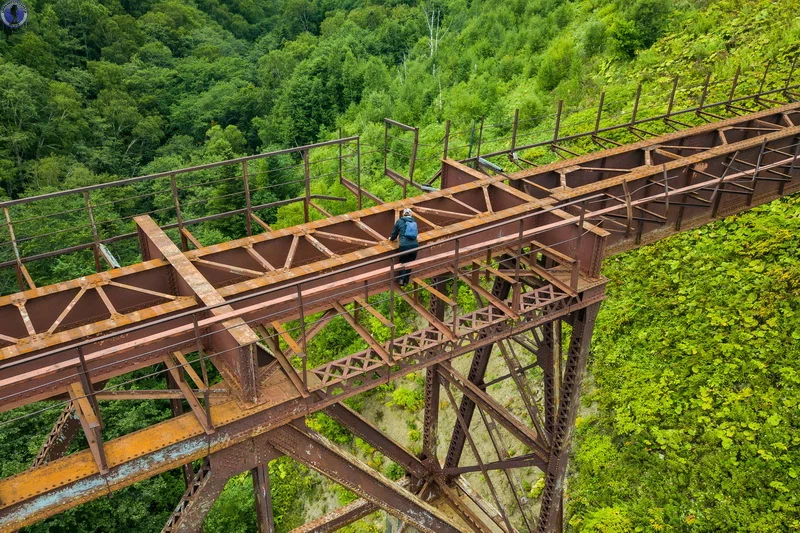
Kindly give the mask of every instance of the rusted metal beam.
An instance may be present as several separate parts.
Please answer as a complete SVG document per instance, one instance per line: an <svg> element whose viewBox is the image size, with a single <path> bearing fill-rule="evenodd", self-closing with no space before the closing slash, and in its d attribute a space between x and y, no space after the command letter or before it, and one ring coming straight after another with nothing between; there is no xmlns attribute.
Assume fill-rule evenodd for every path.
<svg viewBox="0 0 800 533"><path fill-rule="evenodd" d="M487 411L494 420L504 427L507 431L535 453L543 462L539 465L543 467L549 454L549 450L546 441L540 436L531 431L524 423L502 406L487 393L455 370L448 364L441 364L438 371L442 377L457 388L464 396L469 398L474 403L479 404L481 408Z"/></svg>
<svg viewBox="0 0 800 533"><path fill-rule="evenodd" d="M434 327L451 340L455 340L457 332L453 332L450 328L435 316L432 314L405 292L401 290L402 291L398 291L399 296L410 306L422 316L430 325Z"/></svg>
<svg viewBox="0 0 800 533"><path fill-rule="evenodd" d="M356 435L399 465L406 471L418 479L424 479L430 474L429 470L414 454L369 423L365 418L342 403L338 403L326 408L324 412L343 425L349 430Z"/></svg>
<svg viewBox="0 0 800 533"><path fill-rule="evenodd" d="M115 461L107 476L99 476L90 451L76 453L9 479L0 480L0 531L5 533L92 499L194 460L252 438L254 433L266 432L293 419L326 407L388 381L380 366L364 366L348 377L342 376L325 382L318 390L325 393L322 398L304 398L292 388L284 374L274 373L263 384L264 391L270 391L271 403L244 410L236 400L229 400L214 406L212 416L217 432L210 436L206 435L194 416L187 414L106 443ZM399 354L391 373L394 379L482 348L513 332L506 319L492 319L491 308L486 308L467 315L463 319L481 323L454 343L444 338L420 342L427 337L425 332L406 336L412 343ZM530 302L530 307L522 306L527 321L515 325L513 331L517 334L602 299L603 285L601 281L579 300L552 293L552 289L546 287L523 296L523 302ZM348 357L330 364L344 367ZM366 379L367 374L382 373L382 377ZM397 347L406 345L404 338L397 338ZM348 379L359 379L359 384L348 385ZM15 487L26 487L25 493L16 492Z"/></svg>
<svg viewBox="0 0 800 533"><path fill-rule="evenodd" d="M541 469L543 464L542 459L534 453L527 454L485 463L484 466L486 470L503 470L519 468L534 467ZM446 468L442 470L443 474L453 476L473 472L481 472L480 465L466 465L450 468Z"/></svg>
<svg viewBox="0 0 800 533"><path fill-rule="evenodd" d="M411 493L379 475L355 458L335 448L333 444L307 428L293 424L273 430L270 434L270 441L274 447L305 465L313 469L382 508L388 513L412 525L422 532L435 533L460 532L443 514Z"/></svg>
<svg viewBox="0 0 800 533"><path fill-rule="evenodd" d="M184 392L179 389L172 390L168 389L148 390L137 389L133 390L122 390L115 390L97 391L96 398L100 401L141 401L164 400L173 400L184 399ZM218 397L227 396L228 394L226 390L219 388L208 390L211 394ZM204 391L195 389L191 391L196 398L204 398Z"/></svg>
<svg viewBox="0 0 800 533"><path fill-rule="evenodd" d="M589 352L592 332L599 307L598 303L578 311L574 319L571 339L567 358L558 410L552 435L552 441L541 502L537 533L558 533L560 528L560 518L563 512L561 505L568 457L574 425L580 401L580 392Z"/></svg>
<svg viewBox="0 0 800 533"><path fill-rule="evenodd" d="M347 309L345 309L339 302L334 302L334 307L338 312L358 334L368 345L370 349L379 355L387 364L391 362L391 356L387 350L358 322L354 318Z"/></svg>
<svg viewBox="0 0 800 533"><path fill-rule="evenodd" d="M267 329L260 325L255 328L261 335L270 348L270 352L277 361L294 388L301 396L306 397L310 395L308 391L307 385L299 375L297 370L291 363L287 355L283 352L278 343L273 337ZM284 329L280 323L274 322L272 325L278 335L284 338L285 342L291 338L291 346L295 347L294 355L300 357L305 357L303 350Z"/></svg>
<svg viewBox="0 0 800 533"><path fill-rule="evenodd" d="M549 444L549 435L545 429L544 424L531 387L513 348L508 341L498 343L500 351L507 366L528 414L538 434Z"/></svg>
<svg viewBox="0 0 800 533"><path fill-rule="evenodd" d="M83 430L98 470L101 475L106 474L108 470L106 455L101 433L101 423L94 407L88 399L88 395L80 382L77 382L70 385L70 397Z"/></svg>
<svg viewBox="0 0 800 533"><path fill-rule="evenodd" d="M74 404L71 400L64 408L52 428L31 466L34 468L64 455L68 446L73 439L81 425L76 413Z"/></svg>
<svg viewBox="0 0 800 533"><path fill-rule="evenodd" d="M252 403L257 402L256 369L257 365L255 351L258 338L254 331L239 317L221 324L219 332L208 339L209 344L218 356L212 359L216 367L227 380L233 391L239 394L244 401ZM212 309L211 313L217 315L232 312L233 308L224 304L225 300L169 238L153 221L149 216L134 218L140 232L140 240L144 257L150 257L160 255L170 263L187 288L208 306L217 306Z"/></svg>
<svg viewBox="0 0 800 533"><path fill-rule="evenodd" d="M451 506L467 525L470 529L476 533L490 533L492 530L471 508L462 501L455 489L449 486L441 475L438 475L433 478L439 493L444 501Z"/></svg>
<svg viewBox="0 0 800 533"><path fill-rule="evenodd" d="M275 533L275 525L270 490L269 468L267 463L262 463L251 470L253 481L255 499L255 503L259 533Z"/></svg>
<svg viewBox="0 0 800 533"><path fill-rule="evenodd" d="M476 385L483 382L487 366L492 352L493 344L489 343L485 346L480 347L475 350L468 375L468 380ZM466 441L466 437L460 425L456 424L453 430L448 451L444 463L444 468L457 467ZM474 413L475 403L468 397L464 395L459 408L460 412L466 423L467 428L470 424ZM509 283L501 279L495 279L491 293L502 299L508 298L511 287ZM491 333L487 330L483 335L490 337Z"/></svg>
<svg viewBox="0 0 800 533"><path fill-rule="evenodd" d="M506 527L505 530L510 533L514 530L507 515L502 506L498 493L481 457L479 450L470 432L470 429L462 414L456 406L456 401L450 389L450 383L443 383L442 385L447 395L450 405L456 416L458 424L462 429L470 446L473 455L478 463L484 479L500 511L503 520ZM442 365L440 365L440 375L444 375L442 371Z"/></svg>
<svg viewBox="0 0 800 533"><path fill-rule="evenodd" d="M189 406L206 433L211 435L215 430L213 425L209 424L206 418L206 411L186 382L184 376L183 367L176 363L171 354L166 354L163 359L169 373L177 386L182 393Z"/></svg>
<svg viewBox="0 0 800 533"><path fill-rule="evenodd" d="M362 498L360 498L344 506L336 509L319 518L291 530L290 533L327 533L337 531L346 526L379 510L379 506L374 503Z"/></svg>
<svg viewBox="0 0 800 533"><path fill-rule="evenodd" d="M267 433L253 438L247 439L235 445L207 455L175 509L163 528L161 533L195 533L202 530L203 523L209 511L230 478L243 472L255 469L283 455L270 446ZM265 468L261 473L269 474Z"/></svg>

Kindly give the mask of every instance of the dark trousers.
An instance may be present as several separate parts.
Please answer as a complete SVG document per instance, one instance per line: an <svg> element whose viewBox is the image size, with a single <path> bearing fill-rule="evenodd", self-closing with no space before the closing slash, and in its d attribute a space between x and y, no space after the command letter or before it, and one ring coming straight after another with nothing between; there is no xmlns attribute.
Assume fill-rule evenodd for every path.
<svg viewBox="0 0 800 533"><path fill-rule="evenodd" d="M399 257L399 262L402 264L416 260L417 256L417 251L418 243L399 246L399 252L410 251L404 254ZM411 269L403 268L398 271L398 283L402 286L407 285L410 280Z"/></svg>

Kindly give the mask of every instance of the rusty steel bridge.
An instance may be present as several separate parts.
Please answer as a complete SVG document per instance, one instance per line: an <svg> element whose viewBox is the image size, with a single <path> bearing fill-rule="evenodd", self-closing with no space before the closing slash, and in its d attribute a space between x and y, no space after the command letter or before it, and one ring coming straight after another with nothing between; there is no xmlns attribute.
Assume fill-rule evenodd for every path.
<svg viewBox="0 0 800 533"><path fill-rule="evenodd" d="M594 128L568 135L561 132L561 105L550 140L520 143L516 115L510 147L484 153L453 160L445 135L440 169L427 185L414 180L419 130L387 119L383 173L404 189L404 199L387 203L360 186L360 138L346 137L324 143L2 203L9 254L1 266L15 271L20 291L0 297L0 407L4 411L46 400L62 411L30 469L0 480L0 532L15 530L165 471L181 468L188 488L162 531L200 531L206 514L230 477L252 470L259 529L273 532L268 462L285 454L357 494L359 499L294 531L332 531L382 509L406 528L433 532L562 531L567 463L594 322L604 296L603 259L800 190L800 105L794 84L735 98L736 80L727 100L707 104L708 77L699 105L673 112L674 86L667 113L638 119L639 90L631 120L601 128L602 100ZM422 453L413 453L342 401L411 373L425 371ZM70 195L79 199L91 231L86 243L27 254L20 216L25 207ZM171 220L152 212L130 214L136 231L106 236L95 199L102 191L156 181L166 184ZM242 188L241 208L197 218L187 216L180 189L193 173L231 168ZM305 425L305 417L321 410L402 467L406 476L395 483ZM304 196L259 204L248 181L260 159L288 155L300 163ZM174 418L117 438L104 440L102 402L169 400ZM357 197L359 210L332 216L319 201L342 199L310 192L314 150L338 153L338 183ZM387 239L399 211L411 206L420 225L420 247L409 287L397 287L398 252ZM311 341L333 320L343 320L363 342L363 349L316 366L309 364ZM61 255L86 251L94 260L95 274L38 287L30 266ZM203 247L189 228L226 217L244 217L245 238ZM412 151L408 172L393 171L387 158L389 130L410 132ZM272 229L259 212L293 202L301 203L306 224ZM112 379L146 368L166 381L164 390L134 390L106 385ZM142 260L121 267L108 246L126 239L137 243ZM545 486L536 502L523 491L519 472L539 471ZM403 305L419 317L411 333L396 333L396 307ZM492 396L491 384L513 383L517 412ZM559 155L557 162L536 166L519 155L537 147ZM89 446L68 454L67 446L81 430ZM490 359L506 365L500 378L486 377ZM348 179L341 170L344 158L357 161L357 175ZM594 145L596 152L574 153L580 143ZM441 423L439 410L447 407L451 423ZM488 437L495 453L480 452ZM459 290L472 296L468 305L458 298ZM214 368L222 379L208 378Z"/></svg>

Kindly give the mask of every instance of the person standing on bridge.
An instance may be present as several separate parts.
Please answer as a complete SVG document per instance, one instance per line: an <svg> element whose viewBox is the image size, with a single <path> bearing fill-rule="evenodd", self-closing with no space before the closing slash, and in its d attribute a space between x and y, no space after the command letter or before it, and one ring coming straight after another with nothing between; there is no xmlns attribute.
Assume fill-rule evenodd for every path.
<svg viewBox="0 0 800 533"><path fill-rule="evenodd" d="M401 264L413 261L417 259L418 237L419 232L417 223L412 215L412 210L409 208L404 208L402 215L395 223L390 239L392 241L396 240L399 235L399 252L407 251L409 252L398 257ZM398 281L401 286L407 285L410 280L411 269L404 268L399 271Z"/></svg>

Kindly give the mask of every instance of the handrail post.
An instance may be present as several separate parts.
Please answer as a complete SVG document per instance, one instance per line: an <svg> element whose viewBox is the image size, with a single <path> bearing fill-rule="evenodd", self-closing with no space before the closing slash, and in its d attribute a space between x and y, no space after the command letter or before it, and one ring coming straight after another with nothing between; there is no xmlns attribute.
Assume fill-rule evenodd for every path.
<svg viewBox="0 0 800 533"><path fill-rule="evenodd" d="M711 72L709 71L706 76L698 108L696 113L699 117L702 114L706 99L711 75Z"/></svg>
<svg viewBox="0 0 800 533"><path fill-rule="evenodd" d="M758 93L756 97L756 101L760 104L760 96L762 95L764 87L772 62L772 60L768 60L764 73L761 80Z"/></svg>
<svg viewBox="0 0 800 533"><path fill-rule="evenodd" d="M302 358L302 380L305 391L308 392L307 361L307 343L305 323L303 298L302 294L301 285L299 282L296 288L298 301L299 317L302 343L302 349L303 353Z"/></svg>
<svg viewBox="0 0 800 533"><path fill-rule="evenodd" d="M555 150L554 146L558 140L563 106L563 100L559 100L557 107L557 112L555 125L553 139L550 146L551 150Z"/></svg>
<svg viewBox="0 0 800 533"><path fill-rule="evenodd" d="M521 308L521 291L520 268L521 260L523 251L524 219L521 219L519 225L519 240L517 252L517 256L515 259L515 277L514 292L512 298L512 307L515 313L519 313Z"/></svg>
<svg viewBox="0 0 800 533"><path fill-rule="evenodd" d="M413 184L413 179L418 149L419 135L419 129L416 127L413 128L414 137L410 161L409 177L409 181Z"/></svg>
<svg viewBox="0 0 800 533"><path fill-rule="evenodd" d="M15 234L8 207L3 207L3 209L13 253L14 253L16 264L16 275L20 291L25 291L25 280L31 288L36 288L31 279L23 263L20 255L16 237Z"/></svg>
<svg viewBox="0 0 800 533"><path fill-rule="evenodd" d="M642 87L642 83L639 83L637 87L634 106L633 108L631 120L630 125L633 126L636 124L636 120L639 106Z"/></svg>
<svg viewBox="0 0 800 533"><path fill-rule="evenodd" d="M796 65L800 52L793 57L793 58L789 73L787 76L783 92L785 97L786 97L790 100L794 100L788 96L788 90Z"/></svg>
<svg viewBox="0 0 800 533"><path fill-rule="evenodd" d="M605 91L602 91L600 97L600 99L598 107L593 136L594 138L598 135L602 114L605 96Z"/></svg>
<svg viewBox="0 0 800 533"><path fill-rule="evenodd" d="M356 173L357 191L357 195L358 209L361 210L362 208L362 199L361 176L361 153L360 136L356 136L356 146L357 164Z"/></svg>
<svg viewBox="0 0 800 533"><path fill-rule="evenodd" d="M446 159L448 158L449 142L450 132L450 128L451 124L449 119L447 119L445 125L445 131L443 151L443 158Z"/></svg>
<svg viewBox="0 0 800 533"><path fill-rule="evenodd" d="M170 173L170 179L171 187L176 214L176 218L180 235L182 251L188 251L188 241L184 233L183 219L179 201L179 197L175 174L176 173Z"/></svg>
<svg viewBox="0 0 800 533"><path fill-rule="evenodd" d="M246 205L246 229L248 237L252 235L251 219L252 211L252 206L248 175L248 170L247 159L242 162L242 174L245 197Z"/></svg>
<svg viewBox="0 0 800 533"><path fill-rule="evenodd" d="M96 272L101 272L100 255L100 246L98 233L93 214L90 198L90 192L86 191L84 194L85 203L91 227L94 244L93 250Z"/></svg>
<svg viewBox="0 0 800 533"><path fill-rule="evenodd" d="M726 111L730 111L731 104L735 94L736 89L738 85L738 82L741 71L741 65L738 65L733 79L726 106Z"/></svg>
<svg viewBox="0 0 800 533"><path fill-rule="evenodd" d="M573 291L578 292L578 288L580 272L580 249L584 228L584 224L586 212L586 200L581 205L581 212L578 227L578 235L576 240L575 253L575 261L573 264L573 270L571 274L571 287Z"/></svg>
<svg viewBox="0 0 800 533"><path fill-rule="evenodd" d="M210 386L207 368L206 365L206 359L204 351L202 347L199 328L196 313L192 314L194 336L195 336L196 347L201 368L201 372L204 385L203 393L204 399L204 405L208 427L212 427L210 395Z"/></svg>
<svg viewBox="0 0 800 533"><path fill-rule="evenodd" d="M514 112L514 116L512 132L511 147L510 151L512 155L515 151L518 132L519 118L519 108L516 108Z"/></svg>
<svg viewBox="0 0 800 533"><path fill-rule="evenodd" d="M485 117L483 114L481 117L478 137L476 153L476 170L478 165L477 161L480 157L483 131L485 121Z"/></svg>
<svg viewBox="0 0 800 533"><path fill-rule="evenodd" d="M666 119L670 119L674 105L675 98L676 94L679 77L676 75L673 80L673 86L671 91L670 96L667 113L666 114Z"/></svg>
<svg viewBox="0 0 800 533"><path fill-rule="evenodd" d="M305 186L304 209L304 218L305 222L309 222L309 212L310 190L310 170L309 155L308 150L304 150L302 153L304 169L304 182Z"/></svg>
<svg viewBox="0 0 800 533"><path fill-rule="evenodd" d="M343 164L342 166L343 149L341 140L342 138L342 129L341 126L338 130L338 136L339 140L338 147L338 161L339 183L341 184L343 176Z"/></svg>

